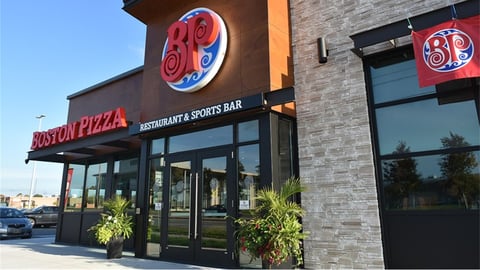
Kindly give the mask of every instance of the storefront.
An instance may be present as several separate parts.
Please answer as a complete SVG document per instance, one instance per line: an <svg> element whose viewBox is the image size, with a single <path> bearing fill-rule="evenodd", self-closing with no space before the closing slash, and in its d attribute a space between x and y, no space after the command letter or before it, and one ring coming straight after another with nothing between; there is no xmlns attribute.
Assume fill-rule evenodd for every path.
<svg viewBox="0 0 480 270"><path fill-rule="evenodd" d="M144 65L69 96L68 124L34 134L28 159L64 163L61 208L56 238L58 242L87 245L97 245L86 230L97 220L106 199L118 194L134 202L129 213L135 217L135 236L126 241L126 248L134 251L137 257L231 268L260 266L260 262L250 263L246 255L236 250L232 220L224 217L245 215L255 207L255 191L264 186L277 187L290 176L299 176L307 187L300 200L307 213L302 222L309 236L304 242L305 268L479 268L479 178L480 142L478 77L461 79L423 88L418 86L415 61L407 18L415 30L421 30L451 19L451 8L442 3L426 6L405 1L368 1L362 5L353 2L267 0L195 1L175 1L160 5L154 0L124 0L124 10L147 26ZM456 1L455 7L460 19L480 14L478 1ZM403 9L412 10L408 15L394 12ZM463 186L458 183L459 176L463 177ZM451 173L461 168L462 174Z"/></svg>
<svg viewBox="0 0 480 270"><path fill-rule="evenodd" d="M216 266L233 267L250 262L246 255L238 255L235 249L234 228L231 217L248 214L249 210L255 208L255 191L264 186L277 186L290 177L298 174L293 78L287 0L270 3L266 1L245 3L241 1L198 1L194 3L170 3L167 9L153 1L127 1L123 9L147 25L145 65L69 96L68 124L45 131L35 133L29 159L59 162L65 163L62 202L56 241L76 244L95 245L95 241L87 230L96 221L106 199L118 194L134 202L130 213L135 216L135 237L126 241L126 247L135 251L136 256Z"/></svg>

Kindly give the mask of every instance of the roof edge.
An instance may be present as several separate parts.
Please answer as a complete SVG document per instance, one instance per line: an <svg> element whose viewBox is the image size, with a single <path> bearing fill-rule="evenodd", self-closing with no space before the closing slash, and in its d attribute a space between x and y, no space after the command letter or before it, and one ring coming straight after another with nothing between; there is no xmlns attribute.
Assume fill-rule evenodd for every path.
<svg viewBox="0 0 480 270"><path fill-rule="evenodd" d="M67 95L67 100L69 100L87 93L93 91L98 88L114 82L119 80L137 73L143 71L144 67L143 65L136 68L135 68L123 73L101 82L87 88L79 91L68 96Z"/></svg>

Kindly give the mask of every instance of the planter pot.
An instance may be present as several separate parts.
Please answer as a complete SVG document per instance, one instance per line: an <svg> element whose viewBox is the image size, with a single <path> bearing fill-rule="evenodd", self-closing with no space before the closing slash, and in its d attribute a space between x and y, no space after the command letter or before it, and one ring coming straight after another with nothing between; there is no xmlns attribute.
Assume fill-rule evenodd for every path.
<svg viewBox="0 0 480 270"><path fill-rule="evenodd" d="M266 260L262 260L262 269L272 269L272 264L270 263Z"/></svg>
<svg viewBox="0 0 480 270"><path fill-rule="evenodd" d="M112 238L106 245L107 255L107 259L112 259L121 258L122 256L123 246L124 238L122 237L118 237L116 238Z"/></svg>
<svg viewBox="0 0 480 270"><path fill-rule="evenodd" d="M290 258L278 265L269 263L267 260L262 260L262 269L293 269L297 268L295 267L291 258Z"/></svg>

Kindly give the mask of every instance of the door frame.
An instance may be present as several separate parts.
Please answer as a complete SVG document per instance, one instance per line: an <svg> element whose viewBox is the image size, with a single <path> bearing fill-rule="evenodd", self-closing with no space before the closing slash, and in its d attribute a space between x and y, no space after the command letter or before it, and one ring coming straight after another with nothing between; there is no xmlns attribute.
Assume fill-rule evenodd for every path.
<svg viewBox="0 0 480 270"><path fill-rule="evenodd" d="M170 165L175 162L190 161L191 165L191 185L190 198L195 205L191 204L189 213L189 225L191 229L189 237L189 246L185 248L168 246L168 233L169 211L162 211L161 238L162 251L160 255L161 259L178 261L182 261L195 264L221 266L233 268L237 266L237 260L235 254L235 249L234 228L233 219L226 219L227 246L227 250L203 249L201 244L202 218L202 190L203 184L202 160L217 157L226 157L227 199L225 207L227 211L225 216L236 217L236 211L238 187L236 176L236 168L234 150L232 145L212 148L201 149L165 155L165 179L164 186L168 187L163 190L164 210L170 210L170 187L171 175ZM196 182L196 174L198 174L198 179ZM199 234L195 238L195 233Z"/></svg>

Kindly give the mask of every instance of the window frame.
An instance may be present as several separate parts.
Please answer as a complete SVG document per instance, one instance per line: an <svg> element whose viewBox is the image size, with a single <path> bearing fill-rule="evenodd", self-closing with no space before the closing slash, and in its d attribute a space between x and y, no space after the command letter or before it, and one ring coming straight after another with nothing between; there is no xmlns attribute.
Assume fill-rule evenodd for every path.
<svg viewBox="0 0 480 270"><path fill-rule="evenodd" d="M417 151L413 150L407 153L396 153L383 154L380 152L379 131L377 120L376 110L382 108L405 104L442 97L443 94L437 92L421 94L413 97L407 97L376 103L375 104L372 74L370 70L371 66L387 66L404 61L408 61L414 59L413 49L412 45L408 45L363 57L364 74L366 83L366 90L370 123L371 136L377 186L377 193L379 200L379 206L382 212L390 212L403 213L407 212L444 211L444 210L412 208L404 209L386 209L387 205L384 182L383 162L389 160L431 156L436 155L446 155L458 153L474 153L480 150L480 143L462 147L448 148L441 148ZM474 94L473 99L475 103L476 114L478 122L480 123L480 89L473 90ZM478 209L455 208L448 210L457 211L478 211ZM480 78L471 78L473 87L479 84ZM476 161L480 163L480 159Z"/></svg>

